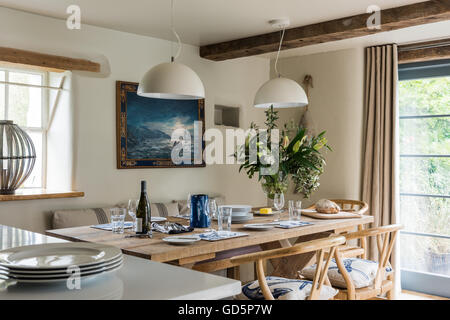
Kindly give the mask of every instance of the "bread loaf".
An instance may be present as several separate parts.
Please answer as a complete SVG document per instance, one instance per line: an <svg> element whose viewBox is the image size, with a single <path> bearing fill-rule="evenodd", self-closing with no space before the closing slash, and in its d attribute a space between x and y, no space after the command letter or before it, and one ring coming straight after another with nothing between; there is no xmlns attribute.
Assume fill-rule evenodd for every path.
<svg viewBox="0 0 450 320"><path fill-rule="evenodd" d="M339 213L340 209L341 209L335 202L325 199L320 199L315 205L316 211L320 213L334 214Z"/></svg>

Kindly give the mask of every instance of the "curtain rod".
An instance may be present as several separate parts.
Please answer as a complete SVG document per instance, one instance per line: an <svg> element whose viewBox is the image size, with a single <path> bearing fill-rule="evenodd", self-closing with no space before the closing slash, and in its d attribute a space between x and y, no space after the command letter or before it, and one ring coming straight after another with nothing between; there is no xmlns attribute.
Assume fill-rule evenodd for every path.
<svg viewBox="0 0 450 320"><path fill-rule="evenodd" d="M450 46L450 39L444 39L440 40L424 42L410 44L400 45L398 47L398 51L410 51L417 50L434 48Z"/></svg>

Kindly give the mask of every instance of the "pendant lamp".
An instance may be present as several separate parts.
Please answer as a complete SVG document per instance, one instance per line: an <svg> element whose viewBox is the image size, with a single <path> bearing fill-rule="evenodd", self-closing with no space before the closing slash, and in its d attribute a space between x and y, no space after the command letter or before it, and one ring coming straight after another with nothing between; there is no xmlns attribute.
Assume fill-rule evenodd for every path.
<svg viewBox="0 0 450 320"><path fill-rule="evenodd" d="M282 77L278 71L277 66L286 27L290 24L288 19L276 19L269 22L275 27L282 28L282 31L280 43L275 63L275 70L278 77L270 80L263 84L257 92L254 101L254 107L259 108L268 108L272 106L275 108L284 108L303 107L308 105L308 99L306 94L302 87L296 82L290 79Z"/></svg>
<svg viewBox="0 0 450 320"><path fill-rule="evenodd" d="M178 50L176 55L172 57L170 62L160 64L147 71L139 84L137 94L144 97L164 99L194 100L203 99L205 96L205 90L202 82L198 75L190 68L183 64L175 62L180 54L182 45L181 40L173 25L173 20L174 4L172 0L171 15L171 29L177 39L178 45Z"/></svg>

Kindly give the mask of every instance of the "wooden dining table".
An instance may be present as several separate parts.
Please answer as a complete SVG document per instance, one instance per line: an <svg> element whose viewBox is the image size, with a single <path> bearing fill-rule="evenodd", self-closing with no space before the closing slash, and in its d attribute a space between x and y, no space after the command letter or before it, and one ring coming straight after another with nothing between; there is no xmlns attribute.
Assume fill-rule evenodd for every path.
<svg viewBox="0 0 450 320"><path fill-rule="evenodd" d="M51 230L45 231L47 235L71 241L81 241L102 243L119 247L125 254L161 262L182 266L196 270L206 272L228 269L237 271L237 267L230 262L231 257L252 252L292 246L298 243L323 237L349 230L353 230L358 226L369 224L374 221L372 216L363 215L358 218L320 220L302 216L301 221L311 222L313 224L289 229L276 228L264 231L247 230L243 224L232 224L232 231L243 232L248 236L217 241L208 241L202 240L187 246L173 245L161 240L170 235L157 232L153 232L152 238L144 238L130 237L131 231L126 231L122 235L88 226ZM314 255L309 254L290 257L271 261L273 268L272 275L288 277L296 276L297 270L300 270L310 262ZM273 217L255 216L253 220L245 223L264 223L273 221ZM168 217L169 222L177 222L185 225L189 221L175 217ZM195 229L191 234L205 233L205 229ZM282 220L288 220L287 213L281 214ZM210 228L217 228L217 223L213 222ZM229 274L230 277L239 278L238 274Z"/></svg>

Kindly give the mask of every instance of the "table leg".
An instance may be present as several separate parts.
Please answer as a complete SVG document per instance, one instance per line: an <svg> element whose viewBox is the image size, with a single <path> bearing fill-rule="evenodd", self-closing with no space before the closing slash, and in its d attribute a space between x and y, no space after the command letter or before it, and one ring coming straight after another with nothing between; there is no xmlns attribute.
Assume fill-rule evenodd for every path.
<svg viewBox="0 0 450 320"><path fill-rule="evenodd" d="M236 280L240 280L240 268L239 266L235 266L237 267L227 268L227 278L233 279Z"/></svg>

